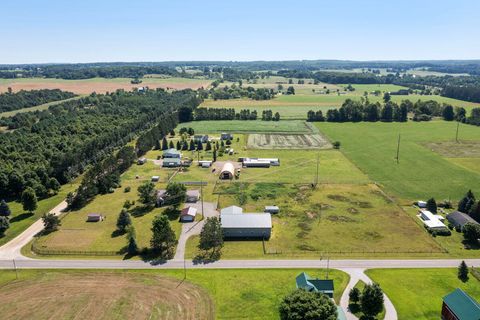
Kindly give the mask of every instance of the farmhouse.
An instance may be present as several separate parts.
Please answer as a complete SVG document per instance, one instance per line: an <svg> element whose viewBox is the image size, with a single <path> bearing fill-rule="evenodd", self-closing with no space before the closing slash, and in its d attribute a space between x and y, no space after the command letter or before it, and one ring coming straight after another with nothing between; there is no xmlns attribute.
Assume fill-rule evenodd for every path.
<svg viewBox="0 0 480 320"><path fill-rule="evenodd" d="M163 205L165 201L166 195L166 190L157 190L156 193L156 203L157 207L159 207Z"/></svg>
<svg viewBox="0 0 480 320"><path fill-rule="evenodd" d="M152 182L158 182L160 178L159 176L152 176L151 179Z"/></svg>
<svg viewBox="0 0 480 320"><path fill-rule="evenodd" d="M271 235L272 224L271 215L268 213L247 213L243 214L221 214L221 224L223 232L225 238L258 238L269 239Z"/></svg>
<svg viewBox="0 0 480 320"><path fill-rule="evenodd" d="M264 212L272 214L278 214L279 212L279 207L277 206L265 206Z"/></svg>
<svg viewBox="0 0 480 320"><path fill-rule="evenodd" d="M233 139L233 135L229 133L221 133L221 140L231 140Z"/></svg>
<svg viewBox="0 0 480 320"><path fill-rule="evenodd" d="M296 287L310 292L320 292L325 294L331 298L333 298L334 289L334 285L333 280L325 279L327 280L316 279L312 278L304 272L303 272L296 277Z"/></svg>
<svg viewBox="0 0 480 320"><path fill-rule="evenodd" d="M466 214L459 211L455 211L447 215L447 219L451 225L452 224L455 228L463 228L464 225L468 223L479 224L473 218Z"/></svg>
<svg viewBox="0 0 480 320"><path fill-rule="evenodd" d="M441 320L480 320L480 304L461 289L457 288L452 292L444 297L443 296L443 301L441 315Z"/></svg>
<svg viewBox="0 0 480 320"><path fill-rule="evenodd" d="M193 139L195 143L201 142L204 143L208 142L209 136L207 135L194 135L194 138Z"/></svg>
<svg viewBox="0 0 480 320"><path fill-rule="evenodd" d="M146 163L147 161L148 160L144 157L142 157L138 159L137 162L138 165L142 165Z"/></svg>
<svg viewBox="0 0 480 320"><path fill-rule="evenodd" d="M180 158L164 158L162 164L163 167L171 168L174 167L180 167L182 163L181 162Z"/></svg>
<svg viewBox="0 0 480 320"><path fill-rule="evenodd" d="M220 213L222 215L243 214L243 209L241 207L235 206L230 206L221 210Z"/></svg>
<svg viewBox="0 0 480 320"><path fill-rule="evenodd" d="M187 190L186 195L186 202L189 203L196 203L200 198L200 194L199 190Z"/></svg>
<svg viewBox="0 0 480 320"><path fill-rule="evenodd" d="M420 215L419 216L422 220L425 226L431 229L444 229L447 227L440 220L437 215L432 214L430 211L426 210L419 210Z"/></svg>
<svg viewBox="0 0 480 320"><path fill-rule="evenodd" d="M88 214L87 218L87 222L98 222L102 220L102 216L99 214L91 213L93 214Z"/></svg>
<svg viewBox="0 0 480 320"><path fill-rule="evenodd" d="M193 207L187 207L183 209L182 208L180 215L180 221L183 222L193 222L197 213L197 209Z"/></svg>
<svg viewBox="0 0 480 320"><path fill-rule="evenodd" d="M171 148L164 151L163 152L162 157L165 158L181 158L181 152L173 148Z"/></svg>
<svg viewBox="0 0 480 320"><path fill-rule="evenodd" d="M234 165L230 162L226 162L222 168L220 174L220 179L226 180L227 179L233 179L235 175L235 169Z"/></svg>

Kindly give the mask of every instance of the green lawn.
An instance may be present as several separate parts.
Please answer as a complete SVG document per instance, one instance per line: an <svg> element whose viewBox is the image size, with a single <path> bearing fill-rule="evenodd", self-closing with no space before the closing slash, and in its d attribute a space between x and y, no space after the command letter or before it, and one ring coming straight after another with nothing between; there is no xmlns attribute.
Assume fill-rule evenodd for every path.
<svg viewBox="0 0 480 320"><path fill-rule="evenodd" d="M0 238L0 245L3 245L17 236L25 230L45 213L47 213L63 201L68 193L74 191L78 187L79 179L69 184L63 186L57 195L56 195L38 202L38 207L34 214L29 214L23 210L21 203L17 202L10 202L8 203L12 213L10 220L10 228L6 231L5 236Z"/></svg>
<svg viewBox="0 0 480 320"><path fill-rule="evenodd" d="M308 269L304 270L294 269L264 269L248 270L244 269L214 270L205 269L201 270L187 270L187 281L201 286L212 296L215 306L216 319L278 319L278 307L283 297L295 289L295 277L302 271L308 272L312 276L321 278L325 277L325 270L319 269ZM93 270L19 270L19 280L25 280L42 278L46 281L67 274L77 275L83 273L98 273L100 277L102 273L135 274L139 276L162 275L179 279L179 284L184 275L183 270L111 270L105 271ZM338 302L349 279L348 275L338 270L329 270L329 278L334 280L335 289L334 298ZM15 273L11 271L2 271L0 275L0 286L15 279Z"/></svg>
<svg viewBox="0 0 480 320"><path fill-rule="evenodd" d="M219 207L223 208L232 205L241 205L246 212L262 212L265 205L279 205L281 212L273 217L273 226L271 239L265 242L266 255L261 240L241 241L226 241L222 253L222 259L243 259L265 258L269 259L298 257L302 258L337 257L376 257L437 256L442 255L442 249L425 230L416 224L414 220L394 204L390 203L375 185L322 184L314 191L307 185L278 184L270 183L244 184L240 183L237 188L222 189L217 186L218 192L223 192L219 197ZM187 256L194 257L197 253L198 238L192 238L187 244ZM224 194L235 190L236 194Z"/></svg>
<svg viewBox="0 0 480 320"><path fill-rule="evenodd" d="M316 123L317 127L333 141L338 139L341 143L341 149L345 156L350 160L372 180L384 186L388 192L409 202L420 199L426 199L433 197L440 200L449 198L456 202L469 189L479 193L480 174L464 168L450 161L439 154L424 146L428 142L454 142L457 123L452 122L436 121L420 123L413 122L403 123ZM460 140L480 141L480 128L475 126L460 125ZM398 165L395 159L396 154L398 134L401 134L400 159Z"/></svg>
<svg viewBox="0 0 480 320"><path fill-rule="evenodd" d="M416 320L439 319L442 306L442 298L456 288L461 288L475 299L480 300L480 282L475 278L471 276L468 282L464 283L457 278L457 269L373 269L366 272L371 279L379 284L393 303L397 311L399 319L414 319Z"/></svg>

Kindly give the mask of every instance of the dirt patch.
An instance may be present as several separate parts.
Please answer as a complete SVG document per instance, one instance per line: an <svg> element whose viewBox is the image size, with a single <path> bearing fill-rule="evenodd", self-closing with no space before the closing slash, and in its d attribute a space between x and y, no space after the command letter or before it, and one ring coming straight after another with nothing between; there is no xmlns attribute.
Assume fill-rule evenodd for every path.
<svg viewBox="0 0 480 320"><path fill-rule="evenodd" d="M108 273L83 272L76 274L57 274L47 273L39 279L17 281L6 284L0 292L0 313L3 319L133 319L214 319L214 305L208 294L202 289L188 282L180 282L180 280L158 276L136 274L132 275Z"/></svg>
<svg viewBox="0 0 480 320"><path fill-rule="evenodd" d="M321 134L250 134L248 137L247 147L255 149L329 149L333 147L328 140Z"/></svg>
<svg viewBox="0 0 480 320"><path fill-rule="evenodd" d="M340 195L332 194L330 194L326 196L328 197L328 198L336 201L343 202L349 202L349 199L347 197Z"/></svg>
<svg viewBox="0 0 480 320"><path fill-rule="evenodd" d="M327 219L333 222L347 222L345 223L355 222L356 220L351 218L347 216L339 215L332 215L328 217L327 218Z"/></svg>
<svg viewBox="0 0 480 320"><path fill-rule="evenodd" d="M458 141L460 142L452 141L445 141L441 142L431 142L423 143L422 145L432 151L441 155L445 157L452 158L461 158L480 157L480 141Z"/></svg>
<svg viewBox="0 0 480 320"><path fill-rule="evenodd" d="M359 212L359 210L353 207L351 207L347 209L347 213L348 212L352 214L358 214Z"/></svg>

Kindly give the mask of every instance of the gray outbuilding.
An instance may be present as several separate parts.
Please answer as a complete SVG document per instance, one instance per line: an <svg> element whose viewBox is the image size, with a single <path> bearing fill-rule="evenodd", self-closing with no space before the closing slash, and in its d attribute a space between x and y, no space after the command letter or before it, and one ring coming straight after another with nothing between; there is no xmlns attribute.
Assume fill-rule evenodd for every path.
<svg viewBox="0 0 480 320"><path fill-rule="evenodd" d="M239 238L248 238L269 239L271 235L272 224L271 215L268 213L248 213L244 214L221 214L221 224L224 236L226 239Z"/></svg>
<svg viewBox="0 0 480 320"><path fill-rule="evenodd" d="M451 224L456 228L463 228L464 225L468 223L479 224L473 218L468 215L464 213L459 211L455 211L447 215L446 217L450 224Z"/></svg>
<svg viewBox="0 0 480 320"><path fill-rule="evenodd" d="M275 214L279 213L279 207L277 206L265 206L264 212L268 213Z"/></svg>

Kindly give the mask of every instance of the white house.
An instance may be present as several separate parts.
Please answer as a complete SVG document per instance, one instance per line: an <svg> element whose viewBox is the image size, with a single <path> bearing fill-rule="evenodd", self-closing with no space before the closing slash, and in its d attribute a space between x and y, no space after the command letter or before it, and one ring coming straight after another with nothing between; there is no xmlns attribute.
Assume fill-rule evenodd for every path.
<svg viewBox="0 0 480 320"><path fill-rule="evenodd" d="M441 222L437 215L435 215L429 211L427 210L419 210L419 216L422 220L425 226L431 229L443 229L447 228L445 224Z"/></svg>

